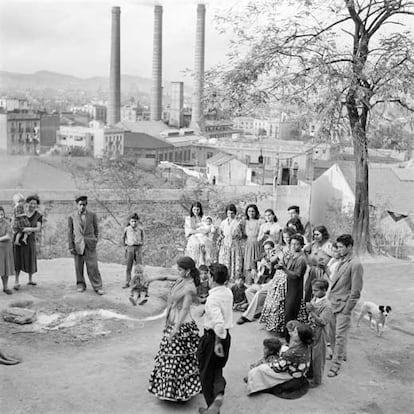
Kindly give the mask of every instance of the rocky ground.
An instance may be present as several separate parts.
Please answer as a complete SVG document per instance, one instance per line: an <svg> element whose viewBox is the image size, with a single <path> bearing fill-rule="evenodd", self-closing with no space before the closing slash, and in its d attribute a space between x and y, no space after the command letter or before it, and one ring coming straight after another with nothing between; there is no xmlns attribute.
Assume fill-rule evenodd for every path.
<svg viewBox="0 0 414 414"><path fill-rule="evenodd" d="M90 289L80 294L75 290L73 264L69 258L39 262L39 271L36 276L37 286L32 287L22 284L22 289L11 296L0 294L0 310L12 304L27 306L37 311L37 321L29 325L17 325L0 320L0 346L3 351L23 359L21 365L11 366L0 365L0 413L152 413L196 413L204 401L200 395L186 404L165 403L156 399L145 390L163 328L163 311L169 283L155 282L151 285L149 303L134 308L128 301L128 292L121 289L125 268L114 264L101 264L106 294L100 298ZM414 264L385 258L365 259L364 291L362 299L392 306L393 310L387 329L381 338L377 337L364 320L360 328L355 328L355 317L349 340L348 359L338 377L325 379L321 387L311 390L301 399L291 401L279 399L270 395L246 396L245 385L242 380L250 363L260 357L263 339L268 334L254 323L234 327L232 333L233 339L230 358L225 373L228 383L226 398L222 413L298 413L315 414L342 413L353 414L362 413L379 414L412 412L414 375L414 303L412 299L414 291ZM194 317L200 322L201 306L192 309ZM171 271L163 268L148 268L152 274Z"/></svg>

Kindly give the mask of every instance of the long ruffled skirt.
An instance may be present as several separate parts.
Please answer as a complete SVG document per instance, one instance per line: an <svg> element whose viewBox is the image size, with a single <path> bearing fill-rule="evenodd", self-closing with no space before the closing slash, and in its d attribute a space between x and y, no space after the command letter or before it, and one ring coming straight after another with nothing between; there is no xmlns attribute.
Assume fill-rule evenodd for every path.
<svg viewBox="0 0 414 414"><path fill-rule="evenodd" d="M286 273L282 270L276 270L267 294L261 316L259 322L265 326L266 330L281 334L285 331L285 303L287 288L287 278Z"/></svg>
<svg viewBox="0 0 414 414"><path fill-rule="evenodd" d="M148 391L163 400L178 401L186 401L190 399L201 392L201 384L199 374L198 362L196 354L199 342L198 329L196 323L194 321L182 324L180 329L173 339L169 342L169 335L174 326L168 325L163 333L158 353L155 358L155 366L150 376Z"/></svg>

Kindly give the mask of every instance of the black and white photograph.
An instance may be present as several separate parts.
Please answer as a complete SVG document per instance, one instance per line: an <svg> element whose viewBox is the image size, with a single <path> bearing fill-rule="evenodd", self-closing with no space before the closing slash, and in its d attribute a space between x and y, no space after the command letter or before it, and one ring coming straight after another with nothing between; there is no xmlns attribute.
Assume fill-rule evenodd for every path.
<svg viewBox="0 0 414 414"><path fill-rule="evenodd" d="M0 0L0 412L6 414L275 414L407 414L414 405L414 131L414 0Z"/></svg>

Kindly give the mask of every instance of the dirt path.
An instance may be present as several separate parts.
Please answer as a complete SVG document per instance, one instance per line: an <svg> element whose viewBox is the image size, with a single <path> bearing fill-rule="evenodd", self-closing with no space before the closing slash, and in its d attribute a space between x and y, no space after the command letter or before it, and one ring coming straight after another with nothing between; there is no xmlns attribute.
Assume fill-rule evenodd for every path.
<svg viewBox="0 0 414 414"><path fill-rule="evenodd" d="M18 326L0 321L0 336L2 349L24 358L24 363L12 367L0 365L0 413L8 413L151 413L196 413L204 400L199 396L186 404L173 404L159 401L145 391L162 330L163 318L145 322L144 317L159 314L163 307L163 301L155 295L156 291L164 296L167 288L164 284L153 284L149 303L140 307L132 307L127 300L128 293L120 288L123 277L123 268L118 265L101 265L107 295L99 297L89 290L82 294L74 292L72 261L66 259L39 262L38 287L23 287L22 291L9 297L0 295L0 310L15 300L31 300L33 308L45 315L59 314L61 319L48 327L57 326L67 315L80 310L94 311L75 326L53 330L22 333L25 329L33 330L33 326ZM226 399L221 413L304 413L309 414L350 413L412 413L414 374L414 304L412 299L414 288L414 264L388 260L365 263L366 274L363 298L392 305L393 317L383 337L378 339L364 322L360 328L352 328L349 343L348 361L337 378L326 378L320 388L311 390L301 399L292 401L282 400L269 395L247 397L243 378L250 362L256 360L262 351L261 341L267 334L254 323L235 327L232 332L233 341L230 359L225 371L228 384ZM104 309L138 320L106 319L95 316L98 309ZM168 270L152 268L152 272L164 272ZM201 308L194 308L195 319Z"/></svg>

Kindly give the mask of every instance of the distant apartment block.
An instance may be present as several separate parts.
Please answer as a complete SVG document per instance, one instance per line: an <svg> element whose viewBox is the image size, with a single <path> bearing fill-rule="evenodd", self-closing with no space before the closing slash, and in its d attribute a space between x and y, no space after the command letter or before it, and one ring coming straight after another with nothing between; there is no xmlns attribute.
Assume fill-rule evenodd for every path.
<svg viewBox="0 0 414 414"><path fill-rule="evenodd" d="M92 103L90 103L80 106L71 106L71 112L75 114L84 114L88 116L88 121L93 120L102 121L100 122L106 123L107 115L107 108L105 105Z"/></svg>
<svg viewBox="0 0 414 414"><path fill-rule="evenodd" d="M239 129L247 134L269 136L267 137L277 138L279 131L279 121L272 119L264 119L249 117L238 117L233 119L233 124L234 128Z"/></svg>
<svg viewBox="0 0 414 414"><path fill-rule="evenodd" d="M30 109L28 101L25 99L14 98L8 97L0 97L0 111L6 112L17 111L26 111L26 113Z"/></svg>
<svg viewBox="0 0 414 414"><path fill-rule="evenodd" d="M85 151L85 154L93 154L93 142L94 138L91 130L89 127L77 126L60 126L59 130L57 133L57 144L66 148L70 152L72 148L80 148Z"/></svg>
<svg viewBox="0 0 414 414"><path fill-rule="evenodd" d="M92 120L102 121L100 122L106 123L107 117L107 108L105 105L95 104L88 104L84 106L84 107L86 111L89 115Z"/></svg>
<svg viewBox="0 0 414 414"><path fill-rule="evenodd" d="M9 154L37 154L39 150L40 134L40 116L41 115L23 112L11 112L0 114L0 149L3 150Z"/></svg>
<svg viewBox="0 0 414 414"><path fill-rule="evenodd" d="M69 152L74 148L82 148L86 155L90 155L98 158L105 156L113 157L122 156L124 153L124 132L122 129L114 127L106 127L97 121L91 121L90 126L88 127L76 126L61 126L58 133L58 145L65 148Z"/></svg>
<svg viewBox="0 0 414 414"><path fill-rule="evenodd" d="M233 124L234 128L239 129L244 133L259 136L265 136L271 138L283 140L299 140L301 136L301 122L294 120L288 120L283 113L280 119L272 118L237 117L233 119Z"/></svg>
<svg viewBox="0 0 414 414"><path fill-rule="evenodd" d="M202 135L207 138L212 139L210 138L215 138L219 139L222 138L231 138L235 134L241 131L233 129L233 121L219 120L211 120L209 121L205 121L204 131L203 131Z"/></svg>

